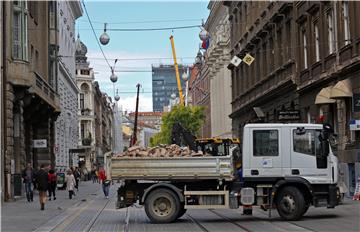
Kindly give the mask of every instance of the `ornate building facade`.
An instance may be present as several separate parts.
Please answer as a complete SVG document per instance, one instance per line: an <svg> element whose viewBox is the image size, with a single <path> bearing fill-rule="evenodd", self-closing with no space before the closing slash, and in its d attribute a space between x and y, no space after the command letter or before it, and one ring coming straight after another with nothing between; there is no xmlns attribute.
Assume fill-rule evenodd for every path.
<svg viewBox="0 0 360 232"><path fill-rule="evenodd" d="M297 122L318 123L327 122L334 126L335 131L338 135L337 153L339 158L341 169L340 177L349 189L349 195L354 191L356 179L360 174L360 160L358 155L360 150L360 82L360 36L359 15L360 3L351 1L272 2L235 2L227 1L223 3L228 7L231 30L231 56L236 55L242 59L247 53L254 57L255 61L249 66L243 63L238 66L228 65L232 72L232 104L233 134L241 136L243 125L248 122L260 121L271 122Z"/></svg>
<svg viewBox="0 0 360 232"><path fill-rule="evenodd" d="M94 89L93 82L95 78L93 70L89 65L86 55L87 51L87 47L81 41L79 37L76 41L76 49L75 53L76 67L76 82L77 86L80 91L78 97L78 108L77 112L78 118L78 127L79 132L78 143L78 147L82 149L78 154L79 165L81 169L85 169L89 172L92 168L94 163L96 160L96 153L95 126L95 116Z"/></svg>
<svg viewBox="0 0 360 232"><path fill-rule="evenodd" d="M208 31L211 37L211 42L209 47L206 51L204 55L205 60L204 61L209 71L207 74L210 82L210 107L211 137L232 137L231 124L231 120L229 116L231 113L231 91L226 91L231 88L231 72L226 68L230 60L228 55L230 51L230 27L228 23L228 14L227 9L221 2L211 1L208 6L210 13L205 25L206 30Z"/></svg>
<svg viewBox="0 0 360 232"><path fill-rule="evenodd" d="M82 15L82 10L80 1L58 1L58 15L57 22L59 25L60 32L58 33L59 49L58 62L59 62L57 74L58 78L58 92L60 96L60 105L61 113L58 118L55 125L55 163L57 171L66 171L71 166L78 166L78 161L77 156L70 151L77 149L78 141L78 117L77 113L78 105L78 98L79 90L75 81L75 48L75 20Z"/></svg>

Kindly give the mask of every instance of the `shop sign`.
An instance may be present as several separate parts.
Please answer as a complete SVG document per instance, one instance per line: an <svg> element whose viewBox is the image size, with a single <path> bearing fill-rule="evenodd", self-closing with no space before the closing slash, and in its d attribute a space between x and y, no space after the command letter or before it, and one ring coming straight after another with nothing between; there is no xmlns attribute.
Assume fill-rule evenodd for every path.
<svg viewBox="0 0 360 232"><path fill-rule="evenodd" d="M350 130L354 131L356 130L360 130L360 120L356 120L352 119L354 120L350 120L349 127L350 125Z"/></svg>
<svg viewBox="0 0 360 232"><path fill-rule="evenodd" d="M35 139L37 140L33 140L33 147L36 148L47 148L47 140L45 139Z"/></svg>
<svg viewBox="0 0 360 232"><path fill-rule="evenodd" d="M353 96L353 112L360 112L360 93L354 93Z"/></svg>
<svg viewBox="0 0 360 232"><path fill-rule="evenodd" d="M284 121L289 120L300 120L300 111L298 110L288 110L286 111L279 111L278 114L278 119L279 121L286 120Z"/></svg>

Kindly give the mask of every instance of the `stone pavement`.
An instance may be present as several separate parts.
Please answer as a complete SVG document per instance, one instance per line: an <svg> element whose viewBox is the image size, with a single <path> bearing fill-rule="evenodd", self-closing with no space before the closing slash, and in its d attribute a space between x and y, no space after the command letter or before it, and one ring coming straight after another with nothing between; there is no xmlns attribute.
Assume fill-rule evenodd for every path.
<svg viewBox="0 0 360 232"><path fill-rule="evenodd" d="M71 201L68 197L68 191L64 190L57 190L56 195L57 199L54 201L47 201L45 205L45 210L41 212L39 203L38 192L34 191L34 202L27 202L26 197L21 198L14 202L4 202L1 206L1 231L34 231L53 218L57 217L61 217L61 214L66 214L69 209L89 200L95 197L103 194L99 183L92 183L92 181L79 182L79 192L75 192L77 194Z"/></svg>

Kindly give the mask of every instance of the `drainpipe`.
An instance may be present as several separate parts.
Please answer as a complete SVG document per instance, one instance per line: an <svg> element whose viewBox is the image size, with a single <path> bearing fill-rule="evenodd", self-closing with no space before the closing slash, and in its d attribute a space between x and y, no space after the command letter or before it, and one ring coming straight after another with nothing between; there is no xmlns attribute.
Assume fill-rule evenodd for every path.
<svg viewBox="0 0 360 232"><path fill-rule="evenodd" d="M338 41L339 43L338 38L338 25L337 12L338 2L336 1L334 1L334 11L333 9L334 15L334 23L335 39L334 37L335 42L336 58L336 65L335 69L337 69L337 65L338 66L340 62L339 61L339 56Z"/></svg>
<svg viewBox="0 0 360 232"><path fill-rule="evenodd" d="M5 137L4 134L4 120L5 112L3 108L5 102L5 98L4 84L5 76L4 67L5 69L4 60L5 56L4 55L5 52L3 40L4 40L4 32L3 34L4 28L4 2L0 2L0 12L2 21L0 23L0 57L0 63L1 67L0 74L0 126L1 130L0 135L0 161L1 169L3 173L1 175L0 173L1 179L0 193L2 197L1 200L2 203L4 200L4 193L3 195L4 189L4 158L3 160L4 154L4 142L3 138Z"/></svg>

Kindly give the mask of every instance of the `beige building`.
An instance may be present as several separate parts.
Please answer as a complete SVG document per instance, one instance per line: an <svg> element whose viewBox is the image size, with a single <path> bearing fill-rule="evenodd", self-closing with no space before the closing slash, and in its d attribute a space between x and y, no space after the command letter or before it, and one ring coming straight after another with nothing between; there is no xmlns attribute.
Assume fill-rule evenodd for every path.
<svg viewBox="0 0 360 232"><path fill-rule="evenodd" d="M57 4L53 1L3 1L2 5L5 13L4 22L4 33L0 35L5 44L3 70L6 77L4 113L5 127L1 129L5 137L5 147L3 163L4 187L5 199L9 199L22 194L21 172L29 161L36 169L42 164L55 164L54 147L54 123L60 111L56 77L57 67L57 50L58 50L56 17L57 13Z"/></svg>
<svg viewBox="0 0 360 232"><path fill-rule="evenodd" d="M113 125L114 121L113 115L113 110L114 104L109 96L105 93L101 92L100 87L96 80L93 84L94 95L95 125L95 137L94 135L95 143L95 158L94 163L98 166L103 166L104 162L104 155L105 153L113 150L114 144L114 129Z"/></svg>
<svg viewBox="0 0 360 232"><path fill-rule="evenodd" d="M205 63L209 70L208 74L210 81L210 102L211 114L210 118L211 122L211 137L232 137L231 124L231 120L229 116L231 113L231 88L231 72L226 68L229 62L230 42L230 28L228 22L228 14L227 7L223 5L223 3L219 1L211 1L208 6L210 13L205 25L205 29L210 33L211 39L210 45L204 55Z"/></svg>
<svg viewBox="0 0 360 232"><path fill-rule="evenodd" d="M96 141L95 140L95 112L94 93L94 89L93 82L95 78L93 69L89 67L89 63L86 56L87 51L87 47L81 41L79 37L76 41L75 62L76 60L76 82L77 86L80 91L78 97L78 128L79 132L78 141L78 148L83 149L78 154L79 167L88 171L92 170L92 166L96 159L95 150Z"/></svg>

